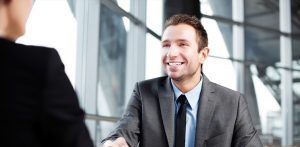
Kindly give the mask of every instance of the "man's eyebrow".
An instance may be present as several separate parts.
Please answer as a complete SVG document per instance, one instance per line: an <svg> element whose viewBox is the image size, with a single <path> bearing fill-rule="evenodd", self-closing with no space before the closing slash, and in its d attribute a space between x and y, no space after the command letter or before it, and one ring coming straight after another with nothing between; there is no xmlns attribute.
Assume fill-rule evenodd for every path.
<svg viewBox="0 0 300 147"><path fill-rule="evenodd" d="M184 39L178 39L175 41L182 42L190 42L188 40Z"/></svg>
<svg viewBox="0 0 300 147"><path fill-rule="evenodd" d="M164 40L160 43L167 43L171 41L168 40Z"/></svg>
<svg viewBox="0 0 300 147"><path fill-rule="evenodd" d="M190 42L188 40L184 39L179 39L175 40L175 42ZM165 40L161 41L161 43L167 43L171 41L168 40Z"/></svg>

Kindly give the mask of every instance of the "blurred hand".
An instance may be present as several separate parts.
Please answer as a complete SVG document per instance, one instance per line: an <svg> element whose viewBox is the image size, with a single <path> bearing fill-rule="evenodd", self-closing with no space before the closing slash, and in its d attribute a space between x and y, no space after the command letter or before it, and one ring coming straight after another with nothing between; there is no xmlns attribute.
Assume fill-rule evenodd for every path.
<svg viewBox="0 0 300 147"><path fill-rule="evenodd" d="M105 141L105 144L104 142L103 147L129 147L125 139L126 138L120 137L118 138L117 139L113 141L109 140Z"/></svg>

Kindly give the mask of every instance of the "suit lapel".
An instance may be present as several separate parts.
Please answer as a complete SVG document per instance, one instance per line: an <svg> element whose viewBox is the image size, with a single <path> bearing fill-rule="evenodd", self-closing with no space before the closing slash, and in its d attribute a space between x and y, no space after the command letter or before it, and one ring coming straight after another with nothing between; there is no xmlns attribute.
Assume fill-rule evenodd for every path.
<svg viewBox="0 0 300 147"><path fill-rule="evenodd" d="M161 113L162 118L165 131L168 141L169 147L173 147L174 133L174 119L175 113L174 94L170 84L170 78L166 78L161 84L158 88L158 94L160 107Z"/></svg>
<svg viewBox="0 0 300 147"><path fill-rule="evenodd" d="M202 74L203 76L203 83L201 92L200 97L200 101L197 114L197 118L196 133L195 137L196 137L195 147L204 146L205 135L206 135L212 118L215 106L214 97L213 99L214 88L211 84L210 82L204 74Z"/></svg>

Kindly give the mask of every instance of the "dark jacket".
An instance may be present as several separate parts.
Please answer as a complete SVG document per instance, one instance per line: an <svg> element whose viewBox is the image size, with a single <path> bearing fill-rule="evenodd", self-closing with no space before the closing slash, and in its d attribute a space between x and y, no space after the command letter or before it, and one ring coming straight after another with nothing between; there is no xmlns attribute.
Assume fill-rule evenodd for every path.
<svg viewBox="0 0 300 147"><path fill-rule="evenodd" d="M64 66L56 50L44 47L28 46L19 44L0 38L0 56L1 80L0 117L0 146L3 147L86 147L92 147L93 145L84 121L84 112L80 107L76 94L64 70Z"/></svg>

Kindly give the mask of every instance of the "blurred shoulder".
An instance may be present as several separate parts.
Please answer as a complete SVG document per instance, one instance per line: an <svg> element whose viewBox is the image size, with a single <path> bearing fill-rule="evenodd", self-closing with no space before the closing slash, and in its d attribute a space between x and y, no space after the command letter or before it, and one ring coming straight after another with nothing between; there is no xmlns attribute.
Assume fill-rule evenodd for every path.
<svg viewBox="0 0 300 147"><path fill-rule="evenodd" d="M151 85L156 84L154 85L165 83L168 79L168 77L166 76L163 76L155 78L144 80L137 83L140 85Z"/></svg>
<svg viewBox="0 0 300 147"><path fill-rule="evenodd" d="M12 67L21 67L29 69L41 69L45 68L45 65L49 65L49 63L53 63L53 62L57 63L61 63L61 60L57 51L53 48L45 47L41 46L27 45L22 44L8 41L6 40L0 39L1 57L3 61L6 61L2 63Z"/></svg>
<svg viewBox="0 0 300 147"><path fill-rule="evenodd" d="M57 54L57 51L53 48L46 47L42 46L26 45L25 44L17 43L1 38L0 39L0 46L3 53L4 51L5 55L19 55L17 54L24 55L37 56L41 54Z"/></svg>

